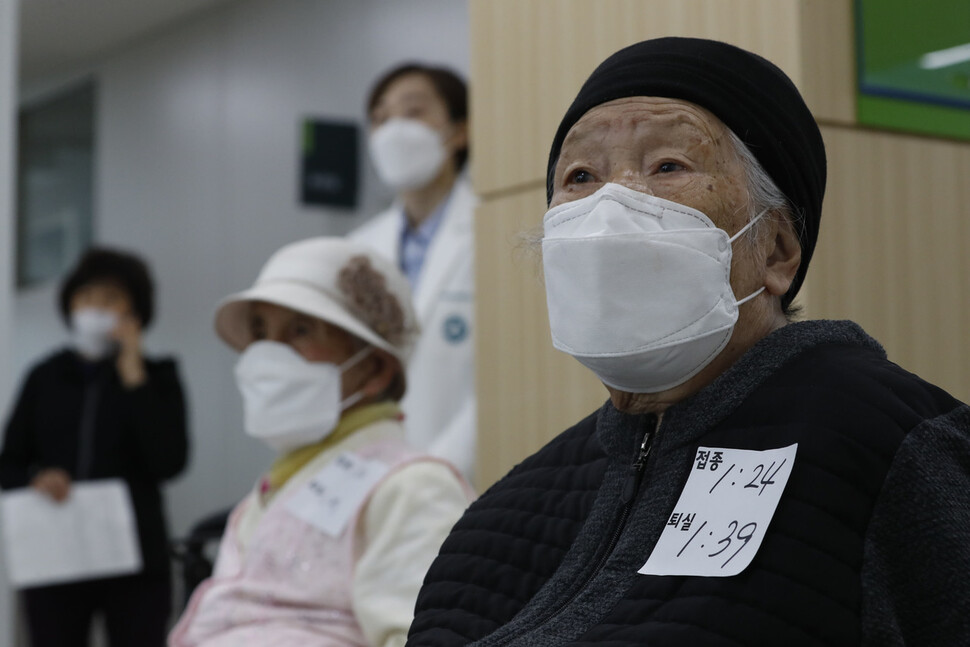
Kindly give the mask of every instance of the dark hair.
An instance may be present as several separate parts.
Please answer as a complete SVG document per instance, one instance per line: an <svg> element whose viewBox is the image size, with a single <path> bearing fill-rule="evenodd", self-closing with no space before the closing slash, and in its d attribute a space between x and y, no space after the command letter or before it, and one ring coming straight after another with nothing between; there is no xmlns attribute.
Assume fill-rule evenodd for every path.
<svg viewBox="0 0 970 647"><path fill-rule="evenodd" d="M454 72L446 68L413 63L405 63L388 71L377 80L369 94L367 104L368 116L372 112L383 95L391 84L399 78L412 74L420 74L427 78L447 107L450 120L454 123L466 122L468 117L468 94L466 82ZM456 168L460 171L464 166L468 157L468 145L455 153Z"/></svg>
<svg viewBox="0 0 970 647"><path fill-rule="evenodd" d="M143 327L147 328L153 317L154 286L147 264L136 255L118 250L103 248L91 248L86 251L72 271L63 281L59 295L59 309L64 321L69 324L71 299L80 288L95 283L115 283L125 290L131 300L133 309Z"/></svg>

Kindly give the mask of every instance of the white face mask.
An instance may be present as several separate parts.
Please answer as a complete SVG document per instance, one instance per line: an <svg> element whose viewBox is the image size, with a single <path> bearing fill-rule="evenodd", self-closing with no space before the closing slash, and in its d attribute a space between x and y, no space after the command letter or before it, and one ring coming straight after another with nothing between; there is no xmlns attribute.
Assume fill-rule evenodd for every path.
<svg viewBox="0 0 970 647"><path fill-rule="evenodd" d="M113 350L116 343L112 335L119 322L119 316L114 312L100 308L84 307L71 312L70 316L71 324L71 340L73 348L81 355L87 359L96 361L108 356Z"/></svg>
<svg viewBox="0 0 970 647"><path fill-rule="evenodd" d="M376 129L369 137L369 151L378 175L385 184L398 191L418 188L426 185L438 174L448 155L441 134L423 122L414 119L392 118Z"/></svg>
<svg viewBox="0 0 970 647"><path fill-rule="evenodd" d="M592 195L548 210L544 218L543 259L550 324L554 347L577 358L608 386L630 393L656 393L682 384L709 364L727 344L738 318L738 306L762 292L764 287L738 302L730 285L732 243L764 214L760 214L731 238L702 212L609 182Z"/></svg>
<svg viewBox="0 0 970 647"><path fill-rule="evenodd" d="M361 391L341 401L341 374L365 357L372 349L364 348L339 366L328 362L309 362L287 344L270 341L257 341L250 344L241 355L235 369L236 380L244 401L244 426L248 435L261 439L277 452L284 452L322 440L334 430L344 410L364 397Z"/></svg>

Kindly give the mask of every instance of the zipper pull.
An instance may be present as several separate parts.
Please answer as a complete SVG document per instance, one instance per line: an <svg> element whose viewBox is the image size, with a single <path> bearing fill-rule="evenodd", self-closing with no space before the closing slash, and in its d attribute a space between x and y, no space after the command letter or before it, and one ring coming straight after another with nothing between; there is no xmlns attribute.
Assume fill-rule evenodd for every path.
<svg viewBox="0 0 970 647"><path fill-rule="evenodd" d="M642 478L652 447L652 441L658 425L656 416L651 416L649 424L642 441L637 455L631 466L631 477L627 479L622 496L622 502L627 505L632 502L639 488Z"/></svg>

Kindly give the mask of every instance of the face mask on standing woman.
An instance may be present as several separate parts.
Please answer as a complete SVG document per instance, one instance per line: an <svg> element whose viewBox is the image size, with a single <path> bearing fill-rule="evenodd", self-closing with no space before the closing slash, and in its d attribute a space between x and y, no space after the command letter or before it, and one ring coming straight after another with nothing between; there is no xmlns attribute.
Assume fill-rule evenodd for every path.
<svg viewBox="0 0 970 647"><path fill-rule="evenodd" d="M71 337L72 346L80 355L89 360L96 361L108 356L114 350L116 343L112 335L119 322L119 316L114 312L100 308L84 307L72 311L70 315Z"/></svg>
<svg viewBox="0 0 970 647"><path fill-rule="evenodd" d="M440 171L448 155L442 134L420 120L401 118L392 118L373 131L369 139L369 151L377 173L383 182L397 191L419 188L429 183Z"/></svg>

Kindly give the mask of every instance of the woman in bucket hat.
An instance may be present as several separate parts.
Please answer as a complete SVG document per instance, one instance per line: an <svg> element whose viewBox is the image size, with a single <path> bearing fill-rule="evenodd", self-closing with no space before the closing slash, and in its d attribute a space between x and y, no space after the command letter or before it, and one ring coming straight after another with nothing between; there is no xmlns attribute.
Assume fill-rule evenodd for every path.
<svg viewBox="0 0 970 647"><path fill-rule="evenodd" d="M422 578L445 535L466 506L472 492L452 467L407 446L398 402L406 390L405 371L418 331L407 281L393 265L361 245L339 238L316 238L285 246L270 258L252 288L226 298L218 307L214 325L221 339L241 353L235 373L244 400L244 430L279 452L275 463L231 514L212 578L199 586L170 638L170 645L204 647L374 645L403 645Z"/></svg>

